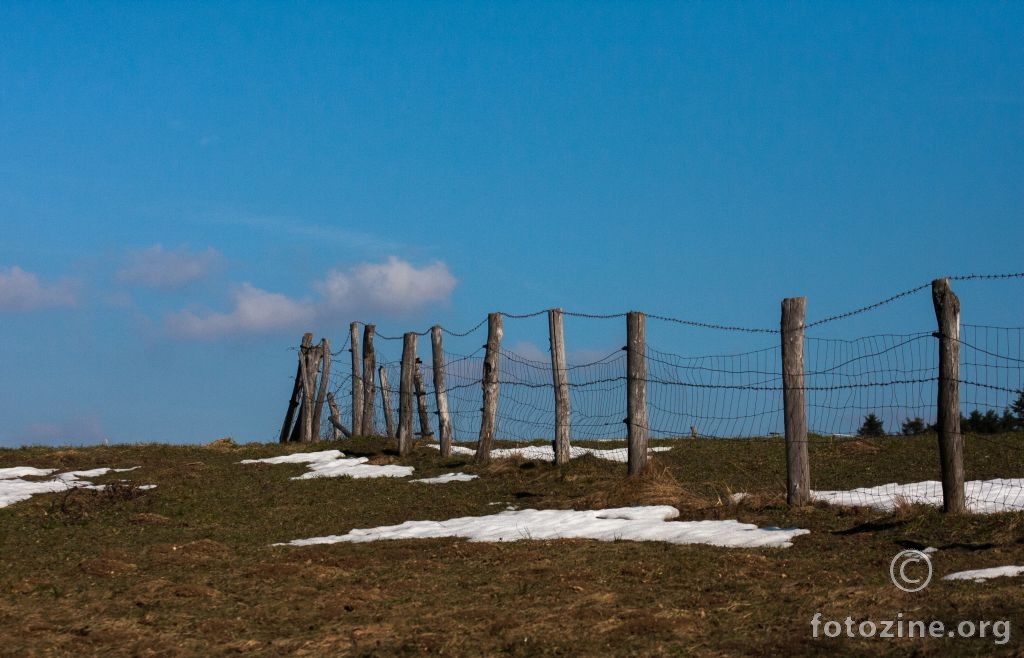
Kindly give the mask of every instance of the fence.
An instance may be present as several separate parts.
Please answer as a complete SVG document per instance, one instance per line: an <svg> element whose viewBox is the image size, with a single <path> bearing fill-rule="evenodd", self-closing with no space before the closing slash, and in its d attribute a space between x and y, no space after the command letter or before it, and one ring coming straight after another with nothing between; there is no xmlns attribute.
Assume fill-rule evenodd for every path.
<svg viewBox="0 0 1024 658"><path fill-rule="evenodd" d="M478 441L477 459L486 460L494 441L553 441L557 462L567 459L570 440L627 439L630 449L629 472L641 470L647 457L646 440L687 439L785 442L788 499L799 504L811 497L810 476L819 490L829 482L818 474L816 450L834 439L894 432L909 436L936 429L940 437L944 505L953 512L964 508L964 467L960 459L966 434L969 452L986 453L1001 468L967 466L982 476L1002 475L1022 461L1024 409L1014 408L1024 389L1024 328L960 323L952 306L957 300L938 280L857 310L807 323L802 316L802 297L785 300L780 328L743 328L642 313L595 315L556 310L525 314L493 313L469 330L457 332L440 327L397 335L378 334L373 324L351 323L348 339L337 353L303 340L295 389L280 439L313 440L315 436L289 428L296 406L304 428L303 401L315 406L326 381L333 409L328 432L362 435L382 434L397 439L400 452L407 451L416 436L436 440L445 454L452 442ZM835 337L838 328L910 302L917 303L921 331L873 334L854 338ZM997 494L968 482L967 508L983 502L1024 509L1024 491L1019 480L1007 480ZM584 324L617 345L598 352L573 350L572 338ZM952 277L949 281L989 286L1021 283L1024 274ZM711 337L726 336L741 348L702 355L699 348ZM941 304L926 299L929 289L950 303L946 327L940 328ZM325 355L319 382L307 380L318 349ZM946 365L959 365L959 372L939 372L944 353ZM864 489L861 496L887 496L887 491ZM529 341L547 336L548 351ZM966 317L974 319L980 313L968 303Z"/></svg>

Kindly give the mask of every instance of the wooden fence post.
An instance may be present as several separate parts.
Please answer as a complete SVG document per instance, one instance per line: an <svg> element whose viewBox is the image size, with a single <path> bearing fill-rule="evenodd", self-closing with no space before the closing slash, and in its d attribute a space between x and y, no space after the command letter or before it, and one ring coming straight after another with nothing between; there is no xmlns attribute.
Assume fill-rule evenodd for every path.
<svg viewBox="0 0 1024 658"><path fill-rule="evenodd" d="M782 372L784 419L787 468L787 503L795 507L810 503L810 478L807 435L806 404L804 377L804 331L806 312L806 297L795 297L782 300L781 335Z"/></svg>
<svg viewBox="0 0 1024 658"><path fill-rule="evenodd" d="M627 433L628 445L627 452L628 466L627 470L629 475L640 474L648 462L649 433L646 403L645 316L642 312L629 312L627 316L627 343L626 347L627 357Z"/></svg>
<svg viewBox="0 0 1024 658"><path fill-rule="evenodd" d="M451 453L452 435L450 416L445 385L444 362L444 356L442 344L442 327L436 324L431 330L433 380L438 419L440 453L442 457L449 457Z"/></svg>
<svg viewBox="0 0 1024 658"><path fill-rule="evenodd" d="M555 464L560 465L568 464L570 458L570 406L567 377L563 324L563 313L561 309L550 309L548 313L550 350L554 391L555 413L555 431L554 450Z"/></svg>
<svg viewBox="0 0 1024 658"><path fill-rule="evenodd" d="M375 390L375 355L373 342L375 331L375 325L368 324L364 326L363 343L363 375L363 411L361 427L363 435L370 436L374 435L374 416L375 408L374 404Z"/></svg>
<svg viewBox="0 0 1024 658"><path fill-rule="evenodd" d="M306 348L311 345L313 333L305 333L302 339L299 352L299 356L293 388L279 438L279 443L284 443L290 440L295 414L300 405L302 392L302 357Z"/></svg>
<svg viewBox="0 0 1024 658"><path fill-rule="evenodd" d="M488 318L488 334L482 376L483 403L478 446L474 459L476 463L486 463L490 458L490 453L495 433L499 386L498 380L500 355L500 341L503 333L502 324L502 315L498 313L489 313Z"/></svg>
<svg viewBox="0 0 1024 658"><path fill-rule="evenodd" d="M315 414L314 406L315 386L319 355L319 347L306 347L300 357L300 366L303 382L303 391L302 408L300 413L301 427L300 433L298 438L300 442L311 442L313 435L313 422Z"/></svg>
<svg viewBox="0 0 1024 658"><path fill-rule="evenodd" d="M328 338L323 338L319 347L320 377L319 385L313 409L313 420L312 425L314 434L311 440L320 441L320 432L322 412L326 396L331 363L330 344ZM317 370L315 366L313 373L315 378Z"/></svg>
<svg viewBox="0 0 1024 658"><path fill-rule="evenodd" d="M434 436L429 422L429 418L426 403L426 395L423 378L422 369L422 362L420 358L416 358L414 365L414 386L416 398L416 403L420 425L420 437L425 440Z"/></svg>
<svg viewBox="0 0 1024 658"><path fill-rule="evenodd" d="M958 514L966 511L963 457L963 437L961 433L959 395L959 351L960 305L958 298L949 286L949 280L944 278L932 281L932 294L934 310L938 324L939 358L937 405L937 426L943 495L943 512Z"/></svg>
<svg viewBox="0 0 1024 658"><path fill-rule="evenodd" d="M398 448L400 456L405 456L409 453L412 443L412 409L416 352L416 335L413 331L403 335L403 348L401 366L400 382L398 440Z"/></svg>
<svg viewBox="0 0 1024 658"><path fill-rule="evenodd" d="M336 402L333 392L327 392L327 401L330 411L330 420L333 430L333 436L334 440L340 440L342 436L351 437L351 431L344 427L341 421L340 411Z"/></svg>
<svg viewBox="0 0 1024 658"><path fill-rule="evenodd" d="M382 365L378 370L382 403L385 425L386 437L391 439L396 437L392 409L392 403L386 370Z"/></svg>
<svg viewBox="0 0 1024 658"><path fill-rule="evenodd" d="M362 436L363 398L363 387L361 379L361 368L359 348L358 322L351 322L350 327L350 347L352 367L352 433L356 436Z"/></svg>

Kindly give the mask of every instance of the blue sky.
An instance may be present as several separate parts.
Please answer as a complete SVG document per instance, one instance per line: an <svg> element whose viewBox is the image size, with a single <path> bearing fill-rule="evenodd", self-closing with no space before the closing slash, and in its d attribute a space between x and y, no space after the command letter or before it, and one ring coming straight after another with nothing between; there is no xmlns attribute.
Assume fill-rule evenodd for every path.
<svg viewBox="0 0 1024 658"><path fill-rule="evenodd" d="M1024 5L1009 3L13 3L0 4L0 418L0 443L201 442L229 434L241 441L274 439L290 390L295 345L305 329L342 343L350 320L375 321L385 334L431 326L469 328L494 309L519 313L553 307L599 313L639 310L730 325L776 327L782 297L805 294L811 320L860 306L945 274L1024 271ZM987 322L1024 325L1019 284L967 294ZM930 308L899 307L878 331L931 329ZM599 351L621 339L581 326L569 343ZM542 328L509 341L547 348Z"/></svg>

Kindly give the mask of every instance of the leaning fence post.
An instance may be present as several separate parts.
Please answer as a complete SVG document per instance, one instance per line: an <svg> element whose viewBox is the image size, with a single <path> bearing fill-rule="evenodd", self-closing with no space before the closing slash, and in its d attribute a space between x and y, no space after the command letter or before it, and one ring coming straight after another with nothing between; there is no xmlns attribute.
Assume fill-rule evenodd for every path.
<svg viewBox="0 0 1024 658"><path fill-rule="evenodd" d="M333 430L333 436L334 440L339 440L344 436L351 438L351 432L341 424L341 420L340 411L334 397L333 392L327 392L327 401L330 411L330 420Z"/></svg>
<svg viewBox="0 0 1024 658"><path fill-rule="evenodd" d="M563 313L561 309L552 309L548 311L550 349L554 392L555 412L555 435L554 448L555 464L560 465L568 464L570 458L570 405L568 389L563 324Z"/></svg>
<svg viewBox="0 0 1024 658"><path fill-rule="evenodd" d="M488 318L488 334L482 376L483 403L478 446L474 459L476 463L483 463L489 461L491 448L494 439L499 387L498 376L500 353L500 342L502 335L502 315L498 313L489 313Z"/></svg>
<svg viewBox="0 0 1024 658"><path fill-rule="evenodd" d="M959 350L960 306L959 299L950 288L948 279L944 278L932 281L932 294L934 310L938 324L939 360L937 403L937 426L943 495L943 510L947 513L963 513L966 509L964 485L963 438L961 433L959 395Z"/></svg>
<svg viewBox="0 0 1024 658"><path fill-rule="evenodd" d="M367 323L364 327L362 354L363 353L362 361L363 369L362 373L363 383L363 410L361 428L363 434L369 436L374 435L374 416L375 408L374 404L375 382L375 355L373 342L375 330L375 325Z"/></svg>
<svg viewBox="0 0 1024 658"><path fill-rule="evenodd" d="M627 357L627 442L628 475L640 474L646 466L648 459L649 434L646 401L646 381L647 377L645 355L645 315L640 312L629 312L627 316L627 343L626 347Z"/></svg>
<svg viewBox="0 0 1024 658"><path fill-rule="evenodd" d="M385 422L385 428L387 439L395 438L395 433L393 417L391 396L385 367L381 366L378 370L383 411Z"/></svg>
<svg viewBox="0 0 1024 658"><path fill-rule="evenodd" d="M787 473L787 504L797 506L804 505L810 502L810 478L807 435L806 402L804 375L804 332L806 313L806 297L795 297L782 300L781 337L783 398Z"/></svg>
<svg viewBox="0 0 1024 658"><path fill-rule="evenodd" d="M444 356L442 344L442 327L436 324L431 330L433 380L438 418L440 453L442 457L449 457L451 453L452 433L445 382L444 369Z"/></svg>
<svg viewBox="0 0 1024 658"><path fill-rule="evenodd" d="M363 390L359 349L358 322L351 322L350 327L350 346L352 369L352 432L354 436L362 436L363 399Z"/></svg>
<svg viewBox="0 0 1024 658"><path fill-rule="evenodd" d="M293 387L292 393L280 433L279 442L284 443L289 441L291 437L291 432L296 411L300 406L302 391L302 360L305 349L311 345L313 333L305 333L302 339L299 352L299 357Z"/></svg>
<svg viewBox="0 0 1024 658"><path fill-rule="evenodd" d="M416 354L416 334L412 332L404 333L400 377L399 414L399 421L397 438L399 454L403 457L407 455L411 448L412 440L412 408L414 381L414 374Z"/></svg>
<svg viewBox="0 0 1024 658"><path fill-rule="evenodd" d="M310 440L316 441L320 441L320 431L322 414L329 378L331 358L330 349L330 344L328 338L323 338L319 348L319 361L323 366L319 366L320 374L320 379L317 393L313 408L313 416L312 427L313 435ZM314 360L313 379L315 381L318 367L316 364L318 360Z"/></svg>

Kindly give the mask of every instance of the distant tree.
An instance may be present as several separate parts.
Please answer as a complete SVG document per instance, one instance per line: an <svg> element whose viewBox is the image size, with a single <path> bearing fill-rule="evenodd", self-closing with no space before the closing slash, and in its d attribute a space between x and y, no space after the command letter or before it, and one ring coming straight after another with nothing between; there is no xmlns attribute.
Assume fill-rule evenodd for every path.
<svg viewBox="0 0 1024 658"><path fill-rule="evenodd" d="M904 435L914 435L925 431L927 427L924 420L918 416L913 419L909 419L903 422L901 428L901 433Z"/></svg>
<svg viewBox="0 0 1024 658"><path fill-rule="evenodd" d="M994 434L1013 431L1021 426L1019 420L1011 413L1009 408L1005 408L1001 415L990 409L983 414L977 409L971 411L967 417L961 415L961 431L979 434Z"/></svg>
<svg viewBox="0 0 1024 658"><path fill-rule="evenodd" d="M1015 424L1014 429L1024 429L1024 388L1018 392L1018 397L1012 404L1010 408L1015 418Z"/></svg>
<svg viewBox="0 0 1024 658"><path fill-rule="evenodd" d="M870 437L879 436L885 436L885 432L883 423L874 413L870 413L865 417L862 425L857 432L858 436Z"/></svg>

